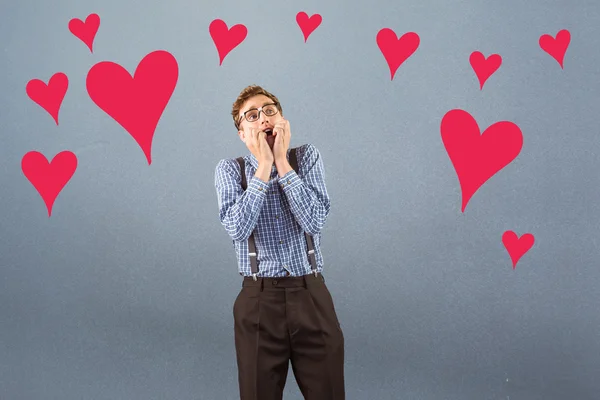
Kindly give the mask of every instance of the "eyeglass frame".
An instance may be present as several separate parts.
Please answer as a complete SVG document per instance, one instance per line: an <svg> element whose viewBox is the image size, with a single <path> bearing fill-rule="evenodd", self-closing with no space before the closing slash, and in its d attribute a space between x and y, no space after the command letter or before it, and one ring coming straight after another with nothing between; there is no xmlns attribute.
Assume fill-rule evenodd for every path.
<svg viewBox="0 0 600 400"><path fill-rule="evenodd" d="M274 105L276 106L276 113L270 116L276 116L279 111L278 103L276 102L272 102L274 103L265 104L262 106L258 108L252 108L244 112L238 122L238 127L245 118L249 123L257 122L260 117L261 112L264 113L262 108ZM258 111L258 115L257 120L252 122L247 120L246 115L249 112L254 110Z"/></svg>

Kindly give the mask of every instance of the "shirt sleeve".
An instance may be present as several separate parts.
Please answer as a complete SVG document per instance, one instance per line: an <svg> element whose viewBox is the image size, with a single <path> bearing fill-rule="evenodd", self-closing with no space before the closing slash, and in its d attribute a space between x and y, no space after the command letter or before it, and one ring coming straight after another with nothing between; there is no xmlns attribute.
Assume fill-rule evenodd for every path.
<svg viewBox="0 0 600 400"><path fill-rule="evenodd" d="M236 241L246 240L250 235L256 226L261 210L265 200L268 184L255 176L247 176L247 187L245 191L241 188L241 172L236 160L224 159L217 164L215 171L215 186L218 198L219 216L221 223L231 238Z"/></svg>
<svg viewBox="0 0 600 400"><path fill-rule="evenodd" d="M307 144L301 157L299 157L299 171L303 177L302 179L293 169L283 176L278 178L278 181L284 191L292 212L295 218L304 231L314 236L321 231L330 212L331 203L326 189L323 163L319 152L317 148L311 144Z"/></svg>

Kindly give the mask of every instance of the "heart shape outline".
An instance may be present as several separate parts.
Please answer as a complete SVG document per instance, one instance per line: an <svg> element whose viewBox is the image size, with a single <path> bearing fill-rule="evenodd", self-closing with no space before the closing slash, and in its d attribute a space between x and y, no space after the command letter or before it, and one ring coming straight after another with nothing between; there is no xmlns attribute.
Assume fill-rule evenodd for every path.
<svg viewBox="0 0 600 400"><path fill-rule="evenodd" d="M480 51L475 51L470 54L469 60L470 64L476 75L479 81L480 85L480 90L482 90L484 85L488 78L498 70L502 63L502 57L498 54L492 54L486 58Z"/></svg>
<svg viewBox="0 0 600 400"><path fill-rule="evenodd" d="M96 105L124 128L133 138L144 152L149 166L152 161L151 153L154 134L158 123L171 98L177 83L179 71L177 61L169 52L162 50L157 50L146 55L137 66L133 76L119 64L107 61L97 63L89 70L86 80L86 86L89 96Z"/></svg>
<svg viewBox="0 0 600 400"><path fill-rule="evenodd" d="M457 175L461 189L462 197L461 213L463 212L473 195L493 176L513 161L520 153L523 143L523 137L520 128L514 123L507 121L500 121L490 125L481 135L477 122L468 112L460 109L454 109L446 113L442 119L440 128L443 143L449 157Z"/></svg>
<svg viewBox="0 0 600 400"><path fill-rule="evenodd" d="M309 18L306 12L303 11L296 14L296 21L301 30L303 34L305 43L306 43L308 38L314 31L318 27L319 27L322 22L322 16L319 14L314 14Z"/></svg>
<svg viewBox="0 0 600 400"><path fill-rule="evenodd" d="M39 79L31 79L26 86L26 93L30 99L43 108L46 112L52 116L57 126L59 125L59 114L61 106L69 87L69 81L67 75L61 72L57 72L49 79L48 84Z"/></svg>
<svg viewBox="0 0 600 400"><path fill-rule="evenodd" d="M389 28L383 28L377 33L376 40L377 44L387 63L390 70L391 78L390 80L393 80L398 68L410 57L416 52L420 44L420 40L419 35L414 32L408 32L403 34L399 39L393 30Z"/></svg>
<svg viewBox="0 0 600 400"><path fill-rule="evenodd" d="M542 49L556 60L559 64L562 70L564 67L564 57L569 46L571 38L570 32L565 29L558 31L555 38L548 34L544 34L540 36L539 41L539 45Z"/></svg>
<svg viewBox="0 0 600 400"><path fill-rule="evenodd" d="M247 36L247 29L245 25L241 24L234 25L229 29L224 21L220 19L214 19L209 26L209 33L217 49L219 57L219 66L221 66L224 60L229 53L243 42Z"/></svg>
<svg viewBox="0 0 600 400"><path fill-rule="evenodd" d="M529 251L534 244L535 240L534 236L530 233L525 233L519 238L516 233L510 230L506 230L502 236L502 242L510 256L514 270L517 264L523 255Z"/></svg>
<svg viewBox="0 0 600 400"><path fill-rule="evenodd" d="M85 22L78 18L72 18L69 22L68 27L71 33L82 41L89 49L92 54L93 52L93 46L94 40L99 28L100 24L100 18L98 14L92 13L87 16Z"/></svg>
<svg viewBox="0 0 600 400"><path fill-rule="evenodd" d="M71 179L77 169L78 161L76 156L72 151L64 150L54 156L50 163L41 152L35 151L30 151L23 156L21 163L21 169L24 175L33 186L42 198L46 206L49 218L52 213L52 209L56 199L66 185Z"/></svg>

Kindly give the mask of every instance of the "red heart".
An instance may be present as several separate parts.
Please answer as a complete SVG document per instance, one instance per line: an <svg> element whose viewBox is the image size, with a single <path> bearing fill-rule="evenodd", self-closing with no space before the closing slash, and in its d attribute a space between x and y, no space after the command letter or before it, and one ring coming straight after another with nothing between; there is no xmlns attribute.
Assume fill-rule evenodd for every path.
<svg viewBox="0 0 600 400"><path fill-rule="evenodd" d="M159 120L170 99L176 85L178 77L178 67L177 62L171 54L165 51L154 51L143 58L137 67L133 77L122 67L118 64L106 61L98 63L92 67L88 73L86 83L88 93L93 102L123 127L134 138L145 154L149 165L151 164L151 152L153 136Z"/></svg>
<svg viewBox="0 0 600 400"><path fill-rule="evenodd" d="M567 30L561 30L556 34L556 39L551 36L547 34L542 35L539 40L539 44L542 49L550 55L558 62L562 69L564 69L563 62L565 54L570 42L570 32Z"/></svg>
<svg viewBox="0 0 600 400"><path fill-rule="evenodd" d="M515 269L517 263L522 256L533 246L534 242L534 237L531 233L527 233L518 238L515 232L511 231L505 231L502 237L502 241L510 256L513 264L513 269Z"/></svg>
<svg viewBox="0 0 600 400"><path fill-rule="evenodd" d="M306 12L299 12L296 16L296 21L301 29L306 42L311 33L322 23L322 18L320 14L314 14L309 18Z"/></svg>
<svg viewBox="0 0 600 400"><path fill-rule="evenodd" d="M241 43L247 37L247 28L241 24L234 25L229 31L226 24L223 20L216 19L211 22L209 29L209 33L218 51L221 65L228 53Z"/></svg>
<svg viewBox="0 0 600 400"><path fill-rule="evenodd" d="M378 46L388 64L391 74L391 80L393 80L395 74L400 65L416 51L420 43L420 38L416 33L412 32L405 33L402 37L398 39L394 31L388 28L383 28L378 33L376 39Z"/></svg>
<svg viewBox="0 0 600 400"><path fill-rule="evenodd" d="M85 23L81 20L77 18L74 18L70 20L68 25L70 32L84 42L93 54L93 45L94 39L99 27L100 23L100 17L96 14L91 14L86 18Z"/></svg>
<svg viewBox="0 0 600 400"><path fill-rule="evenodd" d="M47 208L49 217L51 216L53 204L58 195L71 178L77 167L77 158L74 153L67 151L63 151L57 154L50 163L44 155L36 151L29 151L22 159L21 167L24 174L41 196Z"/></svg>
<svg viewBox="0 0 600 400"><path fill-rule="evenodd" d="M462 192L462 213L473 195L486 181L516 158L522 147L523 139L521 131L518 126L511 122L505 121L495 123L489 127L480 136L480 131L476 121L468 112L461 110L450 110L443 118L441 124L441 134L444 145L457 174Z"/></svg>
<svg viewBox="0 0 600 400"><path fill-rule="evenodd" d="M56 125L59 125L58 118L60 108L68 88L68 78L64 73L60 72L53 75L50 79L47 86L42 80L34 79L30 80L26 86L26 92L29 97L49 113L55 121Z"/></svg>
<svg viewBox="0 0 600 400"><path fill-rule="evenodd" d="M486 59L482 53L478 51L474 51L470 56L470 63L477 76L480 83L480 91L483 87L485 82L500 66L502 62L501 56L497 54L492 54Z"/></svg>

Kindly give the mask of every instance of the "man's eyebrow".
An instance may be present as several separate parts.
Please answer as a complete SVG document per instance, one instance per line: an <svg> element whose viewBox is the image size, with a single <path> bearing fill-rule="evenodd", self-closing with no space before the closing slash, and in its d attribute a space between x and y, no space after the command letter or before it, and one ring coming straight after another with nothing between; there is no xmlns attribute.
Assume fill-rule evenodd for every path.
<svg viewBox="0 0 600 400"><path fill-rule="evenodd" d="M265 105L275 103L271 100L267 101L266 101L261 105L263 106ZM258 108L256 107L258 106L252 106L247 110L245 111L248 111L254 109Z"/></svg>

